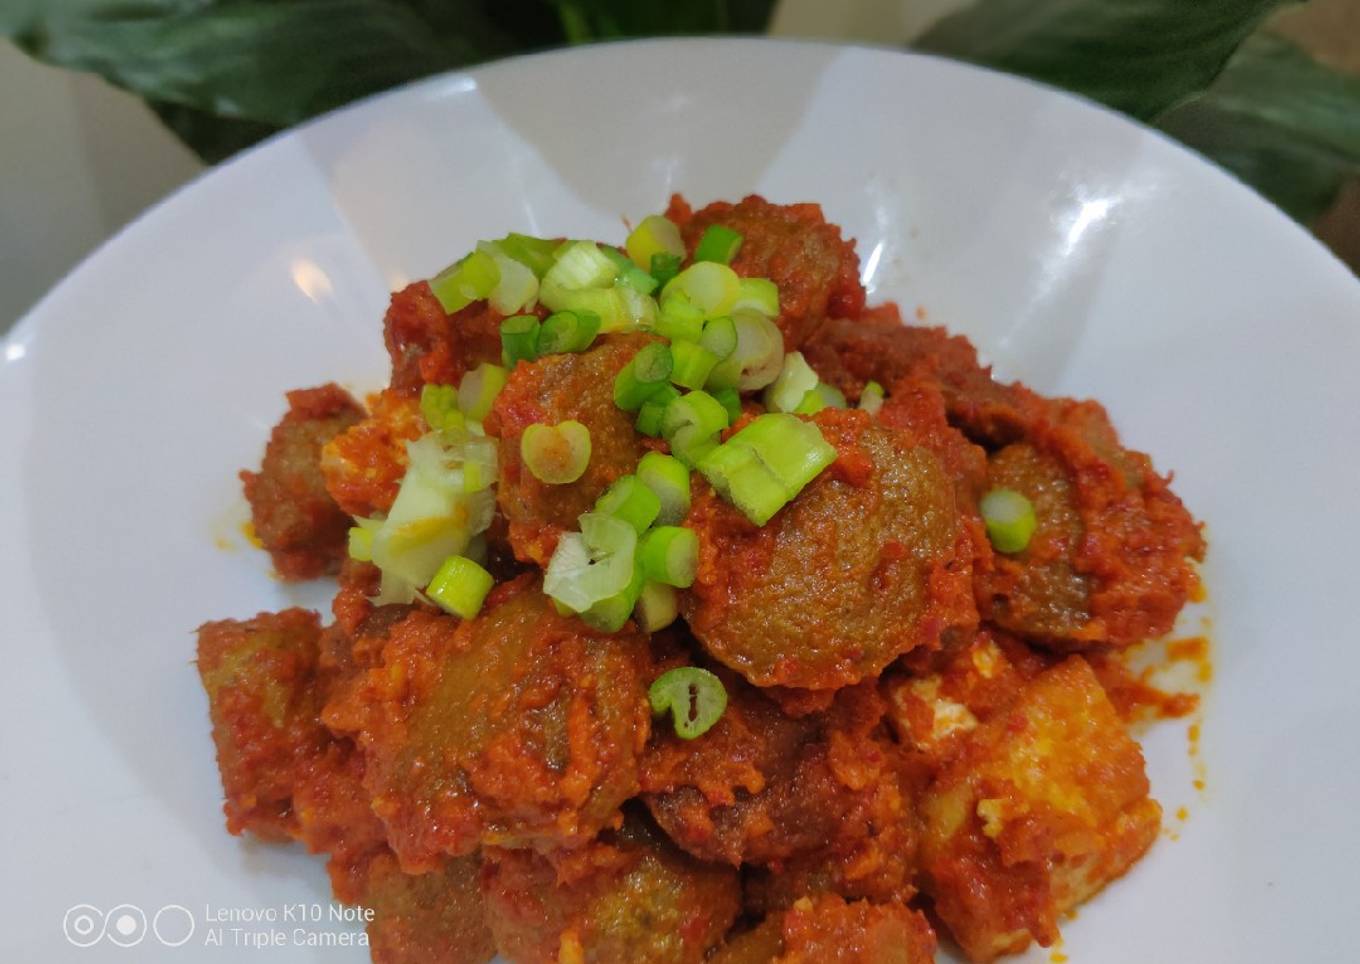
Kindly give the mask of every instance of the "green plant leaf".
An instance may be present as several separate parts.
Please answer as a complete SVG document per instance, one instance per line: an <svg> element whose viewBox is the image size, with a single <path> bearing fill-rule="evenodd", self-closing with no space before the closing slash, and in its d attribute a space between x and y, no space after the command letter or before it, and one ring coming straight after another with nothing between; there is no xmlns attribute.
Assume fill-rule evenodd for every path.
<svg viewBox="0 0 1360 964"><path fill-rule="evenodd" d="M1313 60L1307 53L1283 39L1262 33L1243 45L1210 89L1166 112L1157 122L1162 129L1237 175L1298 220L1310 221L1330 205L1347 179L1360 176L1360 77L1341 74Z"/></svg>
<svg viewBox="0 0 1360 964"><path fill-rule="evenodd" d="M1282 0L999 0L982 0L942 20L918 40L916 47L1024 76L1073 91L1141 119L1149 119L1211 84L1238 46Z"/></svg>

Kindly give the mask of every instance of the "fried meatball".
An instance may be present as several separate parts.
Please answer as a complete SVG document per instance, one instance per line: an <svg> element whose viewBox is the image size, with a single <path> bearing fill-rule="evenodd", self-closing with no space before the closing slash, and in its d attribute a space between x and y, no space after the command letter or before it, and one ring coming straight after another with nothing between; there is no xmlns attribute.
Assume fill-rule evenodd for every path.
<svg viewBox="0 0 1360 964"><path fill-rule="evenodd" d="M391 851L383 849L372 852L349 868L347 876L354 884L336 888L350 891L342 899L365 906L373 913L367 929L372 959L376 964L483 964L495 955L495 946L487 925L479 882L480 864L475 856L448 859L429 873L414 875L403 873Z"/></svg>
<svg viewBox="0 0 1360 964"><path fill-rule="evenodd" d="M457 385L465 373L484 362L499 364L501 360L500 323L505 317L492 309L486 301L476 301L452 315L446 313L426 281L418 281L393 294L384 321L384 339L392 364L391 389L404 396L417 396L425 383Z"/></svg>
<svg viewBox="0 0 1360 964"><path fill-rule="evenodd" d="M708 226L721 225L741 233L744 241L730 266L741 276L770 278L779 288L780 314L776 321L784 336L786 351L794 351L812 336L827 317L856 317L864 307L865 293L859 279L859 263L853 241L844 240L838 227L827 222L819 205L811 203L775 205L754 194L737 203L715 202L694 213L680 195L673 196L667 215L678 224L691 256Z"/></svg>
<svg viewBox="0 0 1360 964"><path fill-rule="evenodd" d="M259 473L241 472L245 496L251 507L253 529L281 577L289 581L313 578L337 570L345 552L345 540L350 521L328 493L320 467L322 447L361 419L365 413L348 393L332 383L316 388L288 392L289 410L271 433Z"/></svg>
<svg viewBox="0 0 1360 964"><path fill-rule="evenodd" d="M957 758L944 770L922 799L924 886L934 899L935 910L972 961L985 961L1024 949L1033 938L1046 947L1058 938L1057 918L1122 874L1150 847L1160 828L1160 807L1150 799L1141 750L1128 734L1089 666L1080 657L1071 657L1028 683L1010 707L970 733Z"/></svg>
<svg viewBox="0 0 1360 964"><path fill-rule="evenodd" d="M553 861L532 851L487 850L483 882L489 922L501 955L520 964L553 964L590 961L594 964L698 964L722 938L740 911L740 885L736 869L699 862L679 851L640 816L630 814L620 830L607 832L580 851Z"/></svg>
<svg viewBox="0 0 1360 964"><path fill-rule="evenodd" d="M643 335L610 336L585 353L550 355L529 364L518 364L498 397L486 424L488 433L499 438L500 477L497 494L499 506L509 524L509 541L519 559L545 566L562 532L576 530L578 516L592 509L597 499L614 480L633 471L646 450L633 424L633 416L619 409L613 402L614 377L650 339ZM557 424L569 420L579 421L591 431L591 457L585 473L574 483L550 485L537 480L524 464L519 444L524 430L533 423Z"/></svg>
<svg viewBox="0 0 1360 964"><path fill-rule="evenodd" d="M228 830L238 834L246 829L270 839L291 838L301 840L314 852L332 853L344 859L383 844L384 830L373 814L362 784L362 762L350 741L337 739L320 722L323 691L318 670L322 632L316 614L297 608L274 614L262 614L248 621L227 620L205 624L198 632L198 667L208 698L224 791Z"/></svg>
<svg viewBox="0 0 1360 964"><path fill-rule="evenodd" d="M226 620L206 623L198 629L197 667L207 695L225 796L224 808L230 833L239 834L248 829L261 836L276 839L296 835L298 826L291 804L297 776L296 761L300 755L320 753L329 738L318 717L321 702L312 684L321 630L317 614L305 610L291 609L275 614L262 613L250 621Z"/></svg>
<svg viewBox="0 0 1360 964"><path fill-rule="evenodd" d="M915 819L895 747L878 732L885 707L871 681L839 691L829 711L791 719L761 691L721 668L718 672L729 694L727 709L714 727L697 740L683 740L664 727L657 727L643 760L641 782L646 804L662 829L682 848L703 860L770 866L777 872L762 884L762 906L783 906L814 889L884 899L911 897L916 841Z"/></svg>
<svg viewBox="0 0 1360 964"><path fill-rule="evenodd" d="M808 362L823 380L837 387L852 399L858 399L866 383L872 379L891 391L902 378L914 377L937 385L943 396L951 423L961 428L970 439L990 445L1006 444L1022 437L1029 420L1028 411L1039 398L1022 385L994 382L988 367L980 365L974 346L963 336L950 336L944 328L904 324L896 306L891 303L866 311L860 319L830 319L803 351Z"/></svg>
<svg viewBox="0 0 1360 964"><path fill-rule="evenodd" d="M536 581L525 577L495 589L479 617L465 622L424 610L414 611L392 627L379 665L326 706L324 720L336 731L354 733L366 756L365 780L394 850L409 873L433 868L443 855L462 856L483 844L548 847L581 844L613 820L620 805L637 791L636 762L648 737L649 715L645 691L649 659L645 641L631 633L608 635L593 632L576 618L558 615Z"/></svg>
<svg viewBox="0 0 1360 964"><path fill-rule="evenodd" d="M989 459L989 486L1017 490L1033 503L1038 526L1026 549L1012 555L997 554L977 572L977 596L983 616L1004 628L1059 649L1075 649L1097 644L1124 646L1168 632L1197 582L1189 561L1203 556L1203 542L1197 525L1144 455L1121 448L1102 408L1095 403L1059 400L1046 404L1046 414L1027 429L1027 441L1006 446Z"/></svg>
<svg viewBox="0 0 1360 964"><path fill-rule="evenodd" d="M876 904L866 901L847 902L835 896L825 895L816 898L802 897L788 911L770 916L754 929L732 939L710 958L710 964L932 964L937 939L924 915L899 903Z"/></svg>
<svg viewBox="0 0 1360 964"><path fill-rule="evenodd" d="M322 450L321 468L327 490L343 511L355 517L369 517L386 514L395 499L409 463L405 444L420 437L427 429L417 398L389 389L370 398L370 412L368 416L327 443Z"/></svg>
<svg viewBox="0 0 1360 964"><path fill-rule="evenodd" d="M863 412L827 409L815 417L820 430L838 450L837 462L762 528L751 525L739 511L700 485L687 523L699 535L700 561L694 589L683 598L683 611L693 631L711 654L758 685L830 690L876 674L898 656L918 647L935 648L945 631L977 624L970 583L975 531L963 521L954 484L938 456L905 431L876 424Z"/></svg>

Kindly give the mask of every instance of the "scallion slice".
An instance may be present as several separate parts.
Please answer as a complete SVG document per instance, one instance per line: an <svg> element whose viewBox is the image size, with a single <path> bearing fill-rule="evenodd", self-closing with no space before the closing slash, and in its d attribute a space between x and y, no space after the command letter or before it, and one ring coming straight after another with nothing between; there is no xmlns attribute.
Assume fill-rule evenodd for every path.
<svg viewBox="0 0 1360 964"><path fill-rule="evenodd" d="M734 352L716 366L710 377L710 386L715 388L735 387L742 391L753 391L765 387L775 380L781 369L784 357L782 333L771 320L752 310L741 310L733 313L732 318L737 336L737 344Z"/></svg>
<svg viewBox="0 0 1360 964"><path fill-rule="evenodd" d="M594 604L588 609L580 614L582 620L594 629L608 633L618 632L635 611L644 583L640 573L635 566L633 578L623 590Z"/></svg>
<svg viewBox="0 0 1360 964"><path fill-rule="evenodd" d="M589 429L579 421L568 420L556 425L537 423L528 426L522 434L520 445L521 456L526 466L535 478L547 484L567 484L577 481L584 473L589 464L592 449Z"/></svg>
<svg viewBox="0 0 1360 964"><path fill-rule="evenodd" d="M639 561L645 578L679 588L687 588L693 584L698 564L698 538L692 530L679 526L658 526L645 533L639 547Z"/></svg>
<svg viewBox="0 0 1360 964"><path fill-rule="evenodd" d="M560 244L557 240L540 238L512 232L504 238L494 241L484 241L477 244L477 249L493 255L499 253L528 267L540 280L553 264L553 254Z"/></svg>
<svg viewBox="0 0 1360 964"><path fill-rule="evenodd" d="M734 424L741 415L742 411L741 398L739 392L734 388L722 388L711 391L712 396L721 403L727 412L730 424Z"/></svg>
<svg viewBox="0 0 1360 964"><path fill-rule="evenodd" d="M540 285L537 277L529 267L497 251L493 256L499 275L499 280L487 296L489 304L497 311L507 316L531 306L537 297Z"/></svg>
<svg viewBox="0 0 1360 964"><path fill-rule="evenodd" d="M508 373L504 367L488 363L482 363L473 371L464 376L458 388L458 407L468 419L477 422L484 420L508 379Z"/></svg>
<svg viewBox="0 0 1360 964"><path fill-rule="evenodd" d="M618 266L619 273L615 283L619 285L625 285L644 295L650 295L658 286L658 281L644 270L633 264L626 255L611 247L606 246L600 248L601 252L611 259Z"/></svg>
<svg viewBox="0 0 1360 964"><path fill-rule="evenodd" d="M702 334L698 340L700 344L714 355L716 361L721 361L729 357L736 349L738 340L735 323L727 316L709 320L704 326Z"/></svg>
<svg viewBox="0 0 1360 964"><path fill-rule="evenodd" d="M708 226L696 247L694 258L696 262L714 262L728 266L739 251L743 238L741 234L727 227L717 224Z"/></svg>
<svg viewBox="0 0 1360 964"><path fill-rule="evenodd" d="M465 619L471 619L480 611L486 596L494 584L494 578L489 572L472 560L459 555L452 555L444 561L426 589L426 595L444 610Z"/></svg>
<svg viewBox="0 0 1360 964"><path fill-rule="evenodd" d="M996 550L1008 554L1021 552L1027 547L1037 527L1037 520L1032 503L1025 495L1010 489L996 488L987 492L980 501L979 507L989 539Z"/></svg>
<svg viewBox="0 0 1360 964"><path fill-rule="evenodd" d="M662 525L677 525L685 518L690 509L691 493L690 470L677 458L658 452L648 452L641 459L636 469L636 477L657 495L660 502L660 511L655 522Z"/></svg>
<svg viewBox="0 0 1360 964"><path fill-rule="evenodd" d="M642 220L629 235L625 243L627 254L636 266L644 270L651 271L658 255L682 259L686 253L684 244L678 228L673 222L661 215L650 215Z"/></svg>
<svg viewBox="0 0 1360 964"><path fill-rule="evenodd" d="M429 281L430 288L447 314L455 313L474 301L487 298L500 280L500 272L494 258L484 251L474 251L473 253L441 272Z"/></svg>
<svg viewBox="0 0 1360 964"><path fill-rule="evenodd" d="M742 278L740 284L740 290L733 310L753 310L768 318L773 318L779 316L779 293L776 284L768 278Z"/></svg>
<svg viewBox="0 0 1360 964"><path fill-rule="evenodd" d="M540 355L583 352L592 344L601 327L601 318L594 313L585 310L556 312L543 321L538 338L538 351Z"/></svg>
<svg viewBox="0 0 1360 964"><path fill-rule="evenodd" d="M802 400L794 410L794 414L807 415L812 415L826 408L845 408L847 403L844 394L838 389L824 382L819 382L807 392Z"/></svg>
<svg viewBox="0 0 1360 964"><path fill-rule="evenodd" d="M717 491L735 505L756 525L763 525L814 478L836 459L836 451L822 436L816 425L789 414L771 413L759 416L699 462L697 468Z"/></svg>
<svg viewBox="0 0 1360 964"><path fill-rule="evenodd" d="M565 244L555 262L544 277L544 284L568 290L580 290L604 287L613 283L618 275L618 266L592 241L575 241Z"/></svg>
<svg viewBox="0 0 1360 964"><path fill-rule="evenodd" d="M574 612L583 613L596 604L628 589L637 577L635 563L637 532L627 522L597 513L586 513L579 518L581 532L562 535L544 573L544 592Z"/></svg>
<svg viewBox="0 0 1360 964"><path fill-rule="evenodd" d="M663 286L679 273L682 267L683 259L681 255L666 253L657 253L652 255L649 271L650 275L657 281L659 285Z"/></svg>
<svg viewBox="0 0 1360 964"><path fill-rule="evenodd" d="M677 341L672 343L671 348L674 363L671 378L672 382L686 389L702 389L710 373L718 360L712 352L695 342Z"/></svg>
<svg viewBox="0 0 1360 964"><path fill-rule="evenodd" d="M507 318L500 323L500 334L504 367L512 370L519 361L531 362L538 357L538 345L540 337L540 324L536 315L522 314Z"/></svg>
<svg viewBox="0 0 1360 964"><path fill-rule="evenodd" d="M864 387L859 400L858 407L872 415L876 415L881 408L885 398L885 393L882 385L875 381L870 380Z"/></svg>
<svg viewBox="0 0 1360 964"><path fill-rule="evenodd" d="M420 399L420 410L429 428L434 431L441 431L447 426L457 429L463 427L465 419L458 407L458 389L451 385L426 384L422 387Z"/></svg>
<svg viewBox="0 0 1360 964"><path fill-rule="evenodd" d="M634 616L642 630L649 633L657 632L673 623L678 616L678 594L674 587L656 582L644 583L634 611Z"/></svg>
<svg viewBox="0 0 1360 964"><path fill-rule="evenodd" d="M685 666L669 670L653 682L648 691L649 703L654 714L659 716L671 711L676 735L687 740L701 736L715 725L724 713L727 705L727 694L721 681L715 674L702 668Z"/></svg>
<svg viewBox="0 0 1360 964"><path fill-rule="evenodd" d="M705 391L691 391L670 403L663 414L662 433L671 446L672 454L687 464L692 466L717 444L717 434L729 424L726 408Z"/></svg>
<svg viewBox="0 0 1360 964"><path fill-rule="evenodd" d="M673 360L670 348L666 344L652 343L643 347L625 367L616 376L613 395L616 406L626 411L635 411L662 386L667 383L673 369Z"/></svg>
<svg viewBox="0 0 1360 964"><path fill-rule="evenodd" d="M663 289L663 300L666 295L676 292L684 294L694 306L700 310L705 318L710 318L730 315L740 292L740 278L729 266L715 262L703 261L692 265L679 273Z"/></svg>
<svg viewBox="0 0 1360 964"><path fill-rule="evenodd" d="M764 392L763 400L767 409L777 412L792 412L797 408L804 398L818 383L818 376L807 363L802 353L794 351L785 355L780 373Z"/></svg>
<svg viewBox="0 0 1360 964"><path fill-rule="evenodd" d="M703 312L690 301L683 293L673 292L662 299L659 306L659 313L655 324L656 332L672 341L698 341L701 336L704 324Z"/></svg>
<svg viewBox="0 0 1360 964"><path fill-rule="evenodd" d="M635 475L620 476L598 499L593 511L621 519L632 525L639 535L647 531L660 513L661 503L657 495Z"/></svg>
<svg viewBox="0 0 1360 964"><path fill-rule="evenodd" d="M643 403L638 410L635 426L638 432L649 437L658 438L662 433L661 428L665 409L669 403L680 396L680 392L673 385L667 384L660 388Z"/></svg>

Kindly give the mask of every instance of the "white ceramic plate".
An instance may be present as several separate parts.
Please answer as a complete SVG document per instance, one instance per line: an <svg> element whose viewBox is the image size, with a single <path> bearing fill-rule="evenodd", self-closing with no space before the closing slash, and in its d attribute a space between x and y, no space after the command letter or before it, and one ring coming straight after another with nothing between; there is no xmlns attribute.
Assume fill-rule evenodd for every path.
<svg viewBox="0 0 1360 964"><path fill-rule="evenodd" d="M1360 783L1353 696L1360 663L1350 607L1357 596L1360 284L1304 232L1229 178L1146 130L1067 96L964 66L885 51L757 41L632 43L522 59L422 83L324 118L211 173L124 231L47 297L6 339L0 373L0 575L5 663L0 679L5 911L0 943L5 960L366 960L365 951L302 947L286 906L330 901L320 859L226 835L203 698L192 664L194 626L299 602L325 607L326 586L290 590L269 577L266 557L244 547L237 469L256 464L286 389L336 379L361 389L377 387L385 371L379 324L388 290L435 271L481 238L521 232L623 238L623 220L661 209L672 190L699 202L759 191L778 201L815 200L858 241L869 291L971 336L1004 376L1105 401L1129 444L1150 451L1209 530L1206 568L1218 670L1202 723L1206 792L1194 792L1184 723L1160 726L1145 739L1157 797L1190 817L1067 927L1065 953L1080 962L1352 960ZM195 934L176 950L141 928L172 903L194 918ZM242 936L280 932L285 946L251 952L216 916L255 910L281 920L237 925ZM63 934L83 913L105 935L79 950ZM186 915L172 909L159 919L165 939L184 934ZM325 921L301 925L324 940L355 928Z"/></svg>

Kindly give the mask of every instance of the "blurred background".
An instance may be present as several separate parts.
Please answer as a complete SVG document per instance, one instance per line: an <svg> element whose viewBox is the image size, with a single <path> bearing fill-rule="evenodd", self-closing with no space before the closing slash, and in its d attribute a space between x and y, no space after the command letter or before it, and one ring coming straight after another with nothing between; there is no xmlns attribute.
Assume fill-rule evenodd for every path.
<svg viewBox="0 0 1360 964"><path fill-rule="evenodd" d="M921 47L1064 86L1158 126L1237 174L1311 229L1356 271L1360 265L1360 0L964 0L670 0L665 4L612 0L153 0L137 5L103 0L0 0L0 57L0 332L9 326L85 255L152 204L230 153L288 124L381 88L430 73L526 50L624 36L675 33L755 32ZM348 15L357 29L334 35Z"/></svg>

